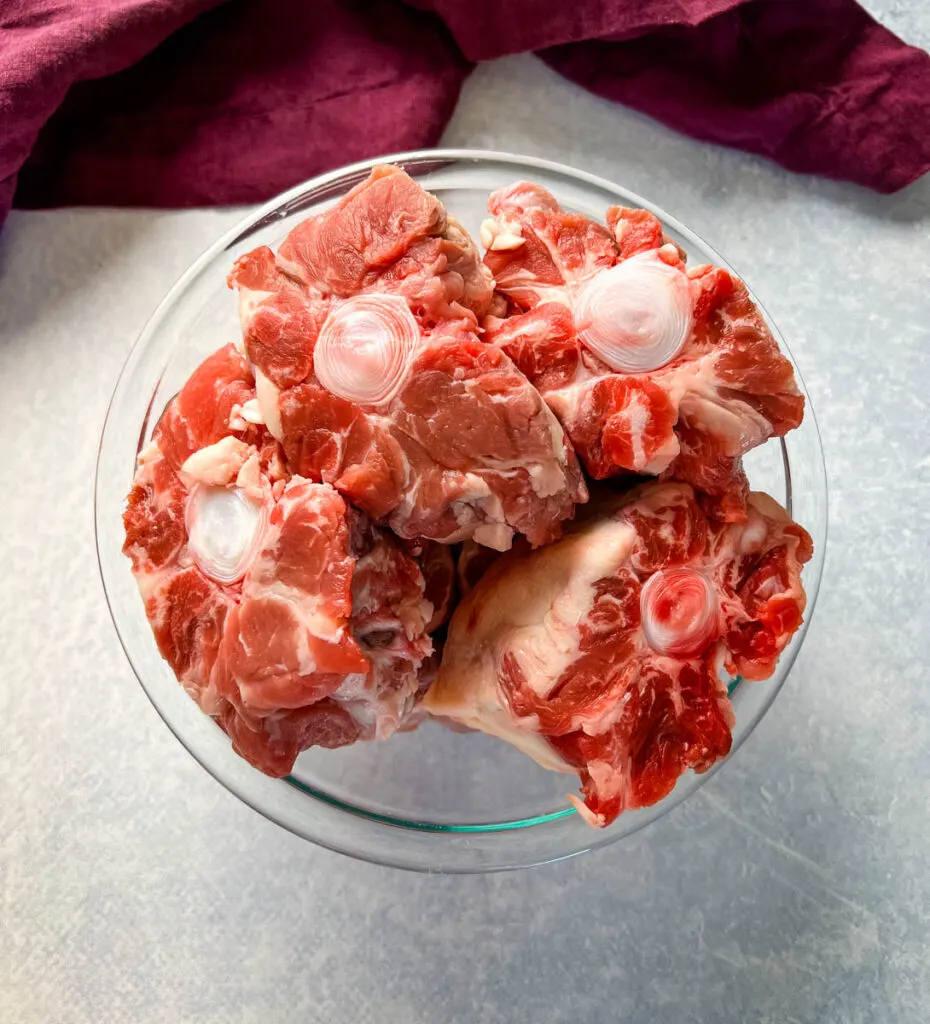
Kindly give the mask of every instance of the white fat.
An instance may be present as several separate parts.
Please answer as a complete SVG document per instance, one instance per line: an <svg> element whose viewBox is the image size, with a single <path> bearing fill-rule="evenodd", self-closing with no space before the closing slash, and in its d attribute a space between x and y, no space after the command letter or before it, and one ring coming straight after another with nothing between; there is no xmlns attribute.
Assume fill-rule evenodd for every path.
<svg viewBox="0 0 930 1024"><path fill-rule="evenodd" d="M241 417L248 423L258 425L264 425L265 421L259 404L257 398L248 399L241 407L240 412Z"/></svg>
<svg viewBox="0 0 930 1024"><path fill-rule="evenodd" d="M680 444L677 434L671 431L662 446L647 459L644 446L644 439L650 416L648 404L642 394L637 392L629 405L631 441L634 455L632 469L644 474L657 475L665 471L680 451Z"/></svg>
<svg viewBox="0 0 930 1024"><path fill-rule="evenodd" d="M498 495L493 492L485 479L474 473L456 474L446 485L445 496L450 502L450 508L463 532L460 540L471 535L478 542L499 551L510 550L514 532L507 524L502 503ZM488 519L472 529L472 525L480 513Z"/></svg>
<svg viewBox="0 0 930 1024"><path fill-rule="evenodd" d="M505 654L513 655L531 689L544 699L562 674L577 657L581 623L591 610L595 582L614 573L628 561L637 534L627 522L605 519L533 553L534 585L528 592L526 582L517 566L492 588L483 593L480 588L458 609L445 650L437 688L437 700L451 700L463 708L469 704L468 688L487 678L497 681L498 666ZM473 632L466 630L467 606L473 604L479 618Z"/></svg>
<svg viewBox="0 0 930 1024"><path fill-rule="evenodd" d="M196 483L219 487L232 482L255 449L234 436L230 435L213 444L205 447L189 456L182 466L180 472L181 478L188 487Z"/></svg>
<svg viewBox="0 0 930 1024"><path fill-rule="evenodd" d="M592 380L586 379L546 393L546 401L554 416L562 423L568 425L574 424L579 418L584 400L592 384Z"/></svg>
<svg viewBox="0 0 930 1024"><path fill-rule="evenodd" d="M637 532L624 520L607 519L590 525L532 553L531 587L524 568L526 556L509 555L510 567L490 585L480 585L462 602L453 617L437 679L424 700L429 713L448 718L507 741L550 770L571 773L571 769L540 733L536 715L516 719L499 684L500 667L506 657L516 659L530 689L545 699L564 671L579 657L580 625L589 616L597 580L614 575L629 560Z"/></svg>
<svg viewBox="0 0 930 1024"><path fill-rule="evenodd" d="M367 695L369 677L368 673L353 673L345 676L343 681L340 685L337 694L340 700L348 701L353 700L364 700Z"/></svg>
<svg viewBox="0 0 930 1024"><path fill-rule="evenodd" d="M277 387L257 368L253 368L256 382L256 400L262 420L274 438L280 441L284 438L279 403L280 393Z"/></svg>
<svg viewBox="0 0 930 1024"><path fill-rule="evenodd" d="M719 384L715 370L716 353L712 352L697 359L691 359L679 365L661 370L658 376L674 405L678 407L686 396L696 394L711 399L715 397Z"/></svg>
<svg viewBox="0 0 930 1024"><path fill-rule="evenodd" d="M470 535L470 528L475 518L474 508L470 503L457 501L452 501L449 506L449 509L452 513L458 526L461 528L460 535L458 533L454 539L447 539L447 542L453 543Z"/></svg>
<svg viewBox="0 0 930 1024"><path fill-rule="evenodd" d="M142 450L137 457L137 465L141 467L162 457L161 451L156 442L152 439Z"/></svg>
<svg viewBox="0 0 930 1024"><path fill-rule="evenodd" d="M717 352L711 352L697 360L687 362L662 373L661 381L674 405L679 409L681 416L702 424L717 437L727 439L726 453L732 455L741 454L768 439L771 434L771 425L762 414L734 394L722 396L720 392L721 383L716 374Z"/></svg>
<svg viewBox="0 0 930 1024"><path fill-rule="evenodd" d="M482 510L489 521L493 524L501 524L506 523L506 518L502 501L498 495L492 492L487 497L480 499L477 503L478 507Z"/></svg>
<svg viewBox="0 0 930 1024"><path fill-rule="evenodd" d="M427 693L422 706L431 714L451 719L468 727L498 738L516 747L546 769L572 775L575 770L567 764L543 736L537 731L538 725L535 718L517 721L505 707L493 675L480 669L469 675L468 679L453 692L450 686L435 684Z"/></svg>
<svg viewBox="0 0 930 1024"><path fill-rule="evenodd" d="M247 496L244 491L237 488L197 486L189 499L186 516L190 550L199 566L206 575L220 583L230 584L242 578L256 553L265 518L262 505Z"/></svg>
<svg viewBox="0 0 930 1024"><path fill-rule="evenodd" d="M239 471L236 480L236 486L244 491L248 496L260 501L264 498L264 487L261 474L261 463L257 452L253 449L252 453Z"/></svg>
<svg viewBox="0 0 930 1024"><path fill-rule="evenodd" d="M248 329L256 308L268 299L274 297L274 293L269 291L253 290L239 286L239 317L243 337L248 333ZM241 338L237 342L238 347L244 351L244 343Z"/></svg>
<svg viewBox="0 0 930 1024"><path fill-rule="evenodd" d="M529 466L530 481L534 492L539 498L546 498L560 493L565 488L565 477L563 468L557 464L547 463L534 463Z"/></svg>
<svg viewBox="0 0 930 1024"><path fill-rule="evenodd" d="M746 403L736 398L723 398L715 391L707 396L695 391L684 395L679 406L682 417L700 424L705 431L726 442L724 452L729 455L739 455L764 442L771 434L771 425L765 417Z"/></svg>
<svg viewBox="0 0 930 1024"><path fill-rule="evenodd" d="M666 470L680 453L681 447L677 433L670 432L666 440L660 448L654 453L652 458L642 472L652 475L658 475Z"/></svg>
<svg viewBox="0 0 930 1024"><path fill-rule="evenodd" d="M360 727L363 738L377 740L389 739L400 727L407 723L419 682L416 673L405 669L403 681L398 684L396 659L390 651L372 651L371 655L372 671L365 677L366 685L354 698L349 698L345 706ZM333 696L341 702L345 700L343 683Z"/></svg>
<svg viewBox="0 0 930 1024"><path fill-rule="evenodd" d="M239 403L235 403L231 408L228 420L229 429L236 431L244 431L248 425L242 414L242 407Z"/></svg>
<svg viewBox="0 0 930 1024"><path fill-rule="evenodd" d="M541 697L545 697L561 675L577 657L581 625L593 605L594 585L598 580L611 575L628 560L635 538L635 531L628 524L607 520L593 526L578 536L582 542L575 545L570 575L560 580L561 586L542 620L543 628L532 628L522 631L520 638L513 646L513 652L526 677L528 685Z"/></svg>
<svg viewBox="0 0 930 1024"><path fill-rule="evenodd" d="M455 494L455 500L469 502L484 499L491 495L490 487L483 478L473 473L465 473L456 481Z"/></svg>
<svg viewBox="0 0 930 1024"><path fill-rule="evenodd" d="M501 218L488 218L481 224L480 233L481 243L485 249L493 251L507 251L514 250L522 246L525 241L522 235L522 227L518 221Z"/></svg>
<svg viewBox="0 0 930 1024"><path fill-rule="evenodd" d="M621 771L618 766L610 762L600 761L592 761L587 766L587 772L601 800L612 800L619 797L621 801L621 808L628 805L631 776L629 763ZM603 828L606 823L604 817L591 811L580 798L574 795L569 795L569 800L587 824L596 828Z"/></svg>
<svg viewBox="0 0 930 1024"><path fill-rule="evenodd" d="M761 550L769 535L769 527L764 518L756 512L751 505L747 510L748 520L744 528L739 534L739 552L745 554L755 553Z"/></svg>
<svg viewBox="0 0 930 1024"><path fill-rule="evenodd" d="M338 643L344 634L344 625L342 620L333 618L325 609L326 603L324 596L288 586L277 580L261 586L261 596L266 597L273 597L292 608L306 632L331 643ZM269 555L267 549L263 554L263 562Z"/></svg>
<svg viewBox="0 0 930 1024"><path fill-rule="evenodd" d="M295 651L297 663L297 670L300 675L307 676L314 674L317 670L316 662L311 652L308 640L311 635L337 644L344 633L343 627L337 625L327 616L307 607L305 598L298 610L302 629L297 630Z"/></svg>
<svg viewBox="0 0 930 1024"><path fill-rule="evenodd" d="M546 739L527 722L517 725L510 713L499 706L491 706L485 709L474 718L467 716L458 719L462 724L497 737L509 743L530 757L545 769L566 774L575 774L575 769L568 765Z"/></svg>
<svg viewBox="0 0 930 1024"><path fill-rule="evenodd" d="M676 434L671 432L661 447L647 461L643 445L643 438L649 410L637 394L631 408L631 429L635 465L631 467L644 474L657 475L663 472L679 454L680 443ZM557 417L570 429L585 416L585 401L599 378L590 378L578 381L558 390L546 393L546 400ZM673 401L677 398L670 394Z"/></svg>
<svg viewBox="0 0 930 1024"><path fill-rule="evenodd" d="M437 608L434 603L423 597L409 614L400 616L408 640L413 640L425 630L432 620Z"/></svg>
<svg viewBox="0 0 930 1024"><path fill-rule="evenodd" d="M568 799L585 823L594 828L603 828L606 824L606 820L604 816L591 811L580 797L575 794L568 794Z"/></svg>
<svg viewBox="0 0 930 1024"><path fill-rule="evenodd" d="M545 415L550 429L551 447L552 454L557 463L564 466L568 460L565 431L558 418L548 405L544 404Z"/></svg>
<svg viewBox="0 0 930 1024"><path fill-rule="evenodd" d="M644 442L644 435L649 419L649 409L644 403L644 396L638 391L628 407L630 418L630 429L633 454L633 469L644 471L647 461L645 455Z"/></svg>
<svg viewBox="0 0 930 1024"><path fill-rule="evenodd" d="M508 551L512 545L514 531L503 523L492 524L484 523L474 529L473 539L478 543L498 551Z"/></svg>

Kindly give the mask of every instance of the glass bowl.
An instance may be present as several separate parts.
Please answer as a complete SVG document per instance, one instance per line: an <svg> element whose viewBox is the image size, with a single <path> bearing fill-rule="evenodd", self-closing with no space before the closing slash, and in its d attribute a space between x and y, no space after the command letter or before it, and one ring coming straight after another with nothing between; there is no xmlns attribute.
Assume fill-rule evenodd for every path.
<svg viewBox="0 0 930 1024"><path fill-rule="evenodd" d="M226 275L237 256L263 243L275 248L298 221L324 209L367 176L374 163L395 162L433 193L477 237L489 191L526 177L550 189L566 208L601 219L609 204L645 207L660 217L670 237L685 248L692 263L726 264L705 242L665 213L615 184L556 163L494 152L437 149L396 155L330 172L288 191L248 216L195 262L160 304L131 351L114 391L101 439L96 478L96 533L101 574L114 623L136 676L168 727L206 770L251 807L296 834L322 846L374 862L423 871L478 872L541 864L608 845L658 819L696 790L714 773L686 774L667 798L651 808L628 812L603 831L590 828L570 806L565 794L576 789L576 779L545 771L515 749L481 734L456 734L432 722L382 743L364 743L340 750L310 750L301 755L290 778L269 779L233 753L225 733L189 699L157 651L128 560L122 554L121 511L134 474L136 455L148 442L163 407L207 353L240 336L236 298L226 285ZM777 498L814 537L814 556L803 572L809 603L805 622L782 657L775 675L763 683L730 682L735 716L733 751L741 745L770 705L788 675L809 624L821 578L826 539L827 497L823 455L813 410L809 403L803 425L782 441L772 440L746 459L751 485Z"/></svg>

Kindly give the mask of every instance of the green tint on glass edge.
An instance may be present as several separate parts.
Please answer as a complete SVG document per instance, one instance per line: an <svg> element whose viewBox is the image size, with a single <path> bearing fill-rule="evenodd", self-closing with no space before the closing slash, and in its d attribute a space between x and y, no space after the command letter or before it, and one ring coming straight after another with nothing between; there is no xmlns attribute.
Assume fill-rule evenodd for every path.
<svg viewBox="0 0 930 1024"><path fill-rule="evenodd" d="M549 813L528 818L498 823L459 825L417 822L362 810L308 786L290 775L284 780L295 788L308 795L340 810L381 823L418 831L440 833L487 833L507 831L526 828L570 817L577 812L572 806ZM741 681L741 677L737 677L728 684L728 696L732 696Z"/></svg>

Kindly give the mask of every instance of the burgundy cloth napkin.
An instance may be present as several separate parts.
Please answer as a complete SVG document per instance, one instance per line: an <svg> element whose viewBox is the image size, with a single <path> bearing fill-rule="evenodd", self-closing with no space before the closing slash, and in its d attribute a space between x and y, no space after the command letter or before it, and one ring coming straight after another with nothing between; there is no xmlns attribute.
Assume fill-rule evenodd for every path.
<svg viewBox="0 0 930 1024"><path fill-rule="evenodd" d="M898 40L851 0L424 0L6 0L0 6L0 223L13 202L24 207L75 204L179 206L258 201L323 170L364 157L435 144L454 107L461 84L476 61L532 50L560 73L601 95L633 107L695 137L759 153L793 170L853 181L885 193L899 189L930 169L930 56Z"/></svg>

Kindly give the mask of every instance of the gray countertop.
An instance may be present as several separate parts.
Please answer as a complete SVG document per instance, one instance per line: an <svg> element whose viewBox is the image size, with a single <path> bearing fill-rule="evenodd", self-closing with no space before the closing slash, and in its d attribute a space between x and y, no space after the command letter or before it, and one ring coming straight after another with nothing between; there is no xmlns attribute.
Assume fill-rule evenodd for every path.
<svg viewBox="0 0 930 1024"><path fill-rule="evenodd" d="M744 748L694 798L648 830L595 855L522 873L474 877L420 877L351 861L308 845L259 817L214 782L168 733L132 676L109 620L97 576L91 506L94 458L106 403L129 345L174 278L242 211L144 212L89 210L13 214L0 240L0 438L3 474L0 725L0 1020L7 1022L448 1022L854 1022L888 1024L925 1021L930 1010L930 613L930 452L926 423L930 405L930 178L891 198L786 173L758 159L693 142L571 86L528 56L480 68L470 82L443 142L548 156L611 178L652 199L704 236L747 278L785 334L806 377L823 431L831 489L831 532L823 591L806 644L778 701ZM913 43L930 44L930 16L890 2L870 4Z"/></svg>

